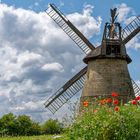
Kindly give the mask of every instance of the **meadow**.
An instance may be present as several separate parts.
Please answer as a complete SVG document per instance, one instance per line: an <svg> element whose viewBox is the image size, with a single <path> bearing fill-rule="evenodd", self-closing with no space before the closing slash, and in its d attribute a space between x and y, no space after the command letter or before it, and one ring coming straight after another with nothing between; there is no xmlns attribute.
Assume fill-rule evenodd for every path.
<svg viewBox="0 0 140 140"><path fill-rule="evenodd" d="M39 127L38 127L40 125L30 125L33 126L37 126L37 127L29 127L29 129L27 129L27 125L23 122L22 125L15 125L21 127L18 127L23 129L19 129L12 129L16 127L11 127L13 123L8 123L5 121L6 123L4 123L7 129L3 129L1 136L8 136L6 137L1 137L0 140L140 140L140 105L140 96L136 97L136 98L129 101L130 102L125 102L119 98L119 94L115 92L112 92L111 97L107 98L106 97L96 98L92 99L92 102L87 100L86 99L83 103L82 110L77 116L75 116L73 123L67 127L62 128L62 127L57 121L53 120L49 120L43 125ZM30 123L31 120L26 116L21 116L23 117L25 122L27 122L27 117ZM25 135L30 135L33 134L37 134L41 136L22 136ZM19 117L16 118L17 122L21 122L19 118ZM7 114L6 118L10 116L14 116L11 114ZM6 120L4 115L0 120ZM17 136L18 133L18 137L9 137L12 136ZM20 126L23 126L23 124L25 124L23 128ZM24 131L24 133L20 133Z"/></svg>
<svg viewBox="0 0 140 140"><path fill-rule="evenodd" d="M10 137L0 138L0 140L68 140L66 136L67 135L43 135L41 136L28 136L14 137Z"/></svg>

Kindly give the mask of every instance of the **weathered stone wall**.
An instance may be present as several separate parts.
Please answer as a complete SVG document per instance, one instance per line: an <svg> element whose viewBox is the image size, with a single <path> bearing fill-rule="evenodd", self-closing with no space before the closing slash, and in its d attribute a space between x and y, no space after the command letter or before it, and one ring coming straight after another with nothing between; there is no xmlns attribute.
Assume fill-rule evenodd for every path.
<svg viewBox="0 0 140 140"><path fill-rule="evenodd" d="M84 100L95 97L96 96L107 96L109 97L113 91L119 93L119 97L124 99L127 100L127 98L131 97L135 94L134 93L130 77L127 66L127 64L126 60L120 59L109 59L105 58L107 59L96 59L88 62L87 79L86 79L82 94L81 98L81 102Z"/></svg>

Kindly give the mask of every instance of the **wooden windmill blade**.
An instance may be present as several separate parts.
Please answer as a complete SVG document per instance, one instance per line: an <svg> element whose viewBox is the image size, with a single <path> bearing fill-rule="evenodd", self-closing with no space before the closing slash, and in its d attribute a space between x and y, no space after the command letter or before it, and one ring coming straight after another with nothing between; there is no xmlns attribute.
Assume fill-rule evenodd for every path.
<svg viewBox="0 0 140 140"><path fill-rule="evenodd" d="M135 82L133 79L131 79L134 91L135 95L135 97L136 97L140 96L140 88Z"/></svg>
<svg viewBox="0 0 140 140"><path fill-rule="evenodd" d="M58 110L70 99L83 88L84 83L85 79L85 75L87 71L87 67L84 68L71 79L63 86L54 94L50 97L49 98L45 103L45 107L47 107L53 114Z"/></svg>
<svg viewBox="0 0 140 140"><path fill-rule="evenodd" d="M138 16L130 23L123 29L121 35L122 33L122 43L125 44L129 41L136 35L140 32L140 15Z"/></svg>
<svg viewBox="0 0 140 140"><path fill-rule="evenodd" d="M71 23L59 9L53 4L49 4L48 9L47 8L46 12L55 22L55 24L56 22L58 26L61 27L64 32L79 46L85 54L87 54L92 50L95 48L82 33Z"/></svg>

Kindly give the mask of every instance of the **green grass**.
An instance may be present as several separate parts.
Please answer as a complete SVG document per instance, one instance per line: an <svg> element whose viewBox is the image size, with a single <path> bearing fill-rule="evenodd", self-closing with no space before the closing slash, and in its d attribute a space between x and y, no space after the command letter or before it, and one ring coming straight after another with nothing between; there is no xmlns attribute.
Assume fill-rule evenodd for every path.
<svg viewBox="0 0 140 140"><path fill-rule="evenodd" d="M21 137L8 137L0 138L0 140L68 140L66 136L67 135L44 135L42 136L32 136L26 137L28 136L23 137L25 136ZM59 138L55 138L55 136L62 136Z"/></svg>

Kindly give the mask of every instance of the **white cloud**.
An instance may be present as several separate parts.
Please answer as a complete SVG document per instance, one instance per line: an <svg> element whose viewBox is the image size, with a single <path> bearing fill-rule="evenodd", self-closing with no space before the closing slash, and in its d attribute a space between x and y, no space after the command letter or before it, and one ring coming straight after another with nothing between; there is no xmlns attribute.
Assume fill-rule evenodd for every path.
<svg viewBox="0 0 140 140"><path fill-rule="evenodd" d="M127 20L126 18L124 22L126 26L128 24L136 18L136 16L130 16L132 17L128 17Z"/></svg>
<svg viewBox="0 0 140 140"><path fill-rule="evenodd" d="M87 16L92 16L90 15L94 12L93 11L94 6L89 4L88 5L84 5L83 14Z"/></svg>
<svg viewBox="0 0 140 140"><path fill-rule="evenodd" d="M84 65L82 61L84 56L82 52L66 34L47 16L45 12L36 13L30 10L26 10L21 8L15 9L14 7L5 5L6 4L0 4L0 53L1 57L0 62L0 84L1 98L0 115L13 111L11 112L18 114L27 113L36 119L43 120L51 116L44 107L43 103L45 102L44 98L49 96L61 86L70 78L80 70ZM83 33L89 37L94 35L100 31L101 19L100 17L96 18L92 17L91 15L93 7L89 5L83 9L83 13L73 13L67 16Z"/></svg>
<svg viewBox="0 0 140 140"><path fill-rule="evenodd" d="M118 21L121 22L122 25L124 25L124 27L128 25L131 21L135 19L137 15L136 14L133 8L129 7L127 4L123 3L118 5L117 4L118 10L117 12L119 13L118 17ZM140 36L139 34L137 35L126 44L126 46L128 49L131 48L136 50L140 48L140 42L139 44Z"/></svg>
<svg viewBox="0 0 140 140"><path fill-rule="evenodd" d="M140 35L139 34L132 39L126 44L126 47L129 48L136 49L134 50L140 49L140 42L139 44L140 39Z"/></svg>
<svg viewBox="0 0 140 140"><path fill-rule="evenodd" d="M90 38L94 35L97 35L100 31L101 24L102 22L102 18L100 16L96 18L92 17L91 15L93 11L94 6L90 5L85 5L83 11L83 13L82 14L78 13L73 13L69 15L68 16L68 17L72 23L74 23L79 30L83 32L86 37Z"/></svg>
<svg viewBox="0 0 140 140"><path fill-rule="evenodd" d="M128 17L129 15L130 17L130 14L134 13L133 9L132 8L127 6L127 4L123 3L119 5L118 6L118 14L119 12L118 19L119 22L125 21Z"/></svg>
<svg viewBox="0 0 140 140"><path fill-rule="evenodd" d="M42 68L43 70L48 71L52 71L63 72L64 70L62 65L58 63L48 63L50 64L45 64Z"/></svg>

